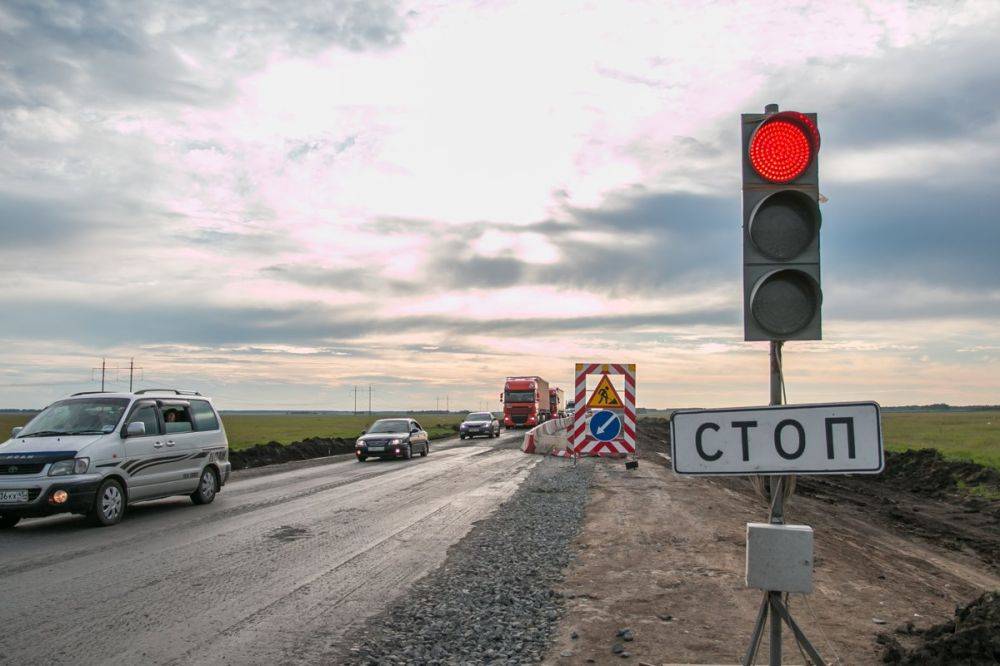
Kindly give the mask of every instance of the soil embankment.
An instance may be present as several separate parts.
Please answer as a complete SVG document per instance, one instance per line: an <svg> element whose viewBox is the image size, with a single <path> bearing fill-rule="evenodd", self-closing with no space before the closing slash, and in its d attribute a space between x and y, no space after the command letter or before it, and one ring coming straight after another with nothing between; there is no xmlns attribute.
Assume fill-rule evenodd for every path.
<svg viewBox="0 0 1000 666"><path fill-rule="evenodd" d="M354 452L354 441L342 438L323 438L317 437L294 442L286 445L275 441L250 447L245 449L230 451L229 456L233 469L238 470L293 461Z"/></svg>
<svg viewBox="0 0 1000 666"><path fill-rule="evenodd" d="M288 444L283 444L276 441L256 445L243 449L230 451L229 456L233 470L238 470L342 454L354 454L356 439L340 438L311 437ZM431 437L432 440L453 436L451 433L441 437Z"/></svg>
<svg viewBox="0 0 1000 666"><path fill-rule="evenodd" d="M810 497L825 504L852 508L856 513L905 535L917 536L939 546L976 555L995 571L1000 571L1000 500L989 498L1000 493L1000 472L971 462L946 460L937 450L922 449L902 452L886 452L886 469L881 475L862 475L801 476L796 478L796 495ZM663 419L645 419L640 422L640 451L657 451L669 454L669 422ZM744 494L753 495L750 486L743 478L715 477L712 481ZM983 495L971 492L970 487L986 491Z"/></svg>
<svg viewBox="0 0 1000 666"><path fill-rule="evenodd" d="M883 662L905 666L916 666L962 664L1000 664L1000 593L994 592L984 594L968 605L957 608L953 619L926 629L918 629L911 623L898 627L893 633L880 634L877 641L886 646Z"/></svg>

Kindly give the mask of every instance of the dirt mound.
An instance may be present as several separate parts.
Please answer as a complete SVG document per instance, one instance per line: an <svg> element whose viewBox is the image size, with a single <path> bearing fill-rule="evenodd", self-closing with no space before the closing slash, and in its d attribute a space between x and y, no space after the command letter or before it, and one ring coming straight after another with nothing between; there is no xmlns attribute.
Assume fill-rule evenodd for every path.
<svg viewBox="0 0 1000 666"><path fill-rule="evenodd" d="M638 448L640 455L656 452L670 454L670 420L659 418L640 418L637 425Z"/></svg>
<svg viewBox="0 0 1000 666"><path fill-rule="evenodd" d="M251 468L297 460L303 460L332 455L354 452L354 440L339 438L308 438L286 445L274 441L240 450L230 452L229 457L234 470Z"/></svg>
<svg viewBox="0 0 1000 666"><path fill-rule="evenodd" d="M963 485L973 486L982 485L1000 490L1000 471L970 462L946 460L939 451L932 449L920 449L901 452L886 452L886 470L882 476L887 483L905 491L932 496L939 496L956 491Z"/></svg>
<svg viewBox="0 0 1000 666"><path fill-rule="evenodd" d="M970 604L956 609L954 620L925 629L915 629L909 624L896 630L895 634L906 637L904 641L917 644L907 649L895 635L884 633L879 635L878 642L886 647L882 656L885 663L907 665L984 664L1000 664L1000 592L987 592Z"/></svg>

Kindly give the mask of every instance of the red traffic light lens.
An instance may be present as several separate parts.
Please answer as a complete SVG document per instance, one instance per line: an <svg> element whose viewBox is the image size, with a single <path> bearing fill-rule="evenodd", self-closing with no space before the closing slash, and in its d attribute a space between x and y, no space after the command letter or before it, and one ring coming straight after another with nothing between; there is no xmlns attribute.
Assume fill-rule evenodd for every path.
<svg viewBox="0 0 1000 666"><path fill-rule="evenodd" d="M751 164L761 177L771 182L786 183L796 179L807 169L813 158L813 153L819 149L819 133L814 123L806 115L796 112L785 112L776 114L762 122L755 131L750 141L749 156Z"/></svg>

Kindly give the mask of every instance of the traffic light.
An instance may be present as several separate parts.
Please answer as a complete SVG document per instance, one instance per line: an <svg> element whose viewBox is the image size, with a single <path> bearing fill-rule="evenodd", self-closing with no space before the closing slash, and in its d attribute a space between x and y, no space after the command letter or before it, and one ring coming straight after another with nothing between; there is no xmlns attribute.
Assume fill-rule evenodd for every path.
<svg viewBox="0 0 1000 666"><path fill-rule="evenodd" d="M821 340L820 225L818 178L818 155L820 140L815 113L779 112L776 105L769 105L763 114L741 114L742 141L744 309L745 340Z"/></svg>

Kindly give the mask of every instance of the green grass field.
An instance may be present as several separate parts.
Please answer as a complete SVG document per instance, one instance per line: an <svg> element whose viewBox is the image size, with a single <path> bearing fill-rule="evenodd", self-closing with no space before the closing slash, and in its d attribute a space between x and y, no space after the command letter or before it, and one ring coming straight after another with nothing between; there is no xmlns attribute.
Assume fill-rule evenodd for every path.
<svg viewBox="0 0 1000 666"><path fill-rule="evenodd" d="M332 437L355 438L375 420L381 417L362 415L262 414L258 415L242 414L222 415L231 448L237 450L254 445L275 441L286 444L309 437ZM464 414L426 414L412 415L434 439L456 434L453 427L464 419Z"/></svg>
<svg viewBox="0 0 1000 666"><path fill-rule="evenodd" d="M355 438L380 416L355 415L289 414L223 414L223 420L231 448L237 450L273 441L285 444L311 437L334 437ZM419 414L413 416L428 432L432 440L454 434L454 425L461 423L465 414ZM28 414L0 413L0 441L5 440L13 426L24 425L32 415Z"/></svg>
<svg viewBox="0 0 1000 666"><path fill-rule="evenodd" d="M885 412L882 416L885 445L887 449L895 451L910 449L933 448L938 450L948 459L969 460L1000 470L1000 411L981 411L976 412Z"/></svg>
<svg viewBox="0 0 1000 666"><path fill-rule="evenodd" d="M969 460L1000 470L1000 411L973 412L883 412L884 439L888 449L896 451L921 448L934 448L950 459ZM229 414L223 418L232 449L240 449L274 440L284 444L314 436L355 438L376 417L345 415L276 414ZM453 434L453 426L461 421L465 414L423 414L415 416L434 439ZM0 413L0 435L7 435L13 426L22 425L30 418L29 414Z"/></svg>

